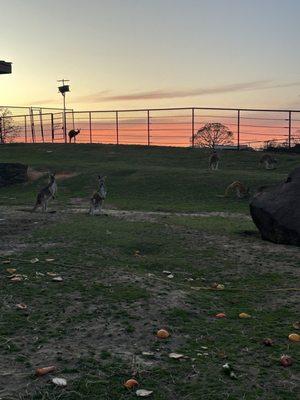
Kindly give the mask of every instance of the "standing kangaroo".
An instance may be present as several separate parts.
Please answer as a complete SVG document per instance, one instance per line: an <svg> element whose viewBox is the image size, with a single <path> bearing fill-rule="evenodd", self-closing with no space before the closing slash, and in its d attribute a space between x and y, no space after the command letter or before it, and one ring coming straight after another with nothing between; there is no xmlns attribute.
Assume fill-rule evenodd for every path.
<svg viewBox="0 0 300 400"><path fill-rule="evenodd" d="M74 138L74 142L75 144L75 139L78 134L79 134L81 129L78 129L76 130L73 129L68 132L69 140L70 144L73 137Z"/></svg>
<svg viewBox="0 0 300 400"><path fill-rule="evenodd" d="M90 207L89 214L94 215L96 210L100 210L98 211L101 212L104 199L106 198L107 192L105 186L105 181L106 177L104 176L100 176L99 174L98 178L98 182L99 186L97 191L95 192L94 193L90 201Z"/></svg>
<svg viewBox="0 0 300 400"><path fill-rule="evenodd" d="M55 178L55 173L51 173L53 174L49 174L49 183L45 188L41 189L37 196L36 202L34 207L32 211L36 211L37 207L42 207L43 212L46 212L47 210L48 203L50 199L54 199L57 191L57 186Z"/></svg>
<svg viewBox="0 0 300 400"><path fill-rule="evenodd" d="M209 169L214 170L218 170L219 163L220 159L216 151L214 150L212 154L210 155L209 160Z"/></svg>

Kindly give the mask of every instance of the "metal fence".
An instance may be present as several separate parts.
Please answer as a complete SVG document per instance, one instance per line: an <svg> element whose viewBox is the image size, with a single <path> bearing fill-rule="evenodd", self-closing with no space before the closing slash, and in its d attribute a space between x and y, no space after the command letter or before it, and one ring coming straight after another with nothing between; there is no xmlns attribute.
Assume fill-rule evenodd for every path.
<svg viewBox="0 0 300 400"><path fill-rule="evenodd" d="M182 147L197 146L197 131L207 123L221 123L227 126L233 133L233 147L239 149L249 146L255 148L263 147L267 142L272 142L289 147L300 142L300 110L246 109L218 108L194 107L190 108L169 108L97 111L76 111L68 110L65 115L67 130L74 129L81 129L76 138L76 143L131 144L161 146L177 146ZM60 111L48 112L41 110L37 112L31 112L24 115L14 115L1 118L0 133L10 141L6 130L9 123L16 127L17 135L11 139L12 142L38 143L42 142L49 143L63 143L68 141L63 129L64 113Z"/></svg>

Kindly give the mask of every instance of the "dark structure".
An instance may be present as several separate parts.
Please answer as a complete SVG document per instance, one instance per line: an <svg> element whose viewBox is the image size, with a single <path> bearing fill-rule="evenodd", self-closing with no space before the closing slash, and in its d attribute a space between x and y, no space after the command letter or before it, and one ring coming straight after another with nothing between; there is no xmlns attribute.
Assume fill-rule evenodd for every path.
<svg viewBox="0 0 300 400"><path fill-rule="evenodd" d="M260 192L256 194L250 204L250 212L254 222L260 231L262 238L278 244L288 244L300 246L300 166L293 171L289 175L285 182L275 186L267 188L263 188Z"/></svg>
<svg viewBox="0 0 300 400"><path fill-rule="evenodd" d="M27 181L28 180L27 173L28 166L18 163L0 163L0 188L6 186L19 183L23 183Z"/></svg>
<svg viewBox="0 0 300 400"><path fill-rule="evenodd" d="M0 61L0 74L11 74L12 72L12 67L10 62Z"/></svg>

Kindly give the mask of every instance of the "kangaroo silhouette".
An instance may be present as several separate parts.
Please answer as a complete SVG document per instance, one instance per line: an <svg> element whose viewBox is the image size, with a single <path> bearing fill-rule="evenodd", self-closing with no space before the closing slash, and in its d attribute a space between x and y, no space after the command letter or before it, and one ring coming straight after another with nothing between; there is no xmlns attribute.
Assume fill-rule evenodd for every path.
<svg viewBox="0 0 300 400"><path fill-rule="evenodd" d="M68 134L70 143L71 143L72 138L74 138L74 142L75 144L75 139L78 134L80 133L80 129L75 130L73 129L71 130L70 130Z"/></svg>

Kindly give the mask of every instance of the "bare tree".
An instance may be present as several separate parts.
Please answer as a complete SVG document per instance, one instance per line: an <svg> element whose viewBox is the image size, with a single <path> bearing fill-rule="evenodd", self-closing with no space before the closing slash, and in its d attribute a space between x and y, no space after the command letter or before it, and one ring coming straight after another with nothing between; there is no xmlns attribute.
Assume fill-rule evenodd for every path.
<svg viewBox="0 0 300 400"><path fill-rule="evenodd" d="M206 123L202 128L198 130L194 137L194 143L195 147L206 147L214 149L218 145L232 144L233 132L226 126L220 123Z"/></svg>
<svg viewBox="0 0 300 400"><path fill-rule="evenodd" d="M13 117L11 111L7 108L0 108L0 144L8 143L13 141L15 138L19 136L20 128L20 126L16 125L14 122Z"/></svg>

